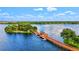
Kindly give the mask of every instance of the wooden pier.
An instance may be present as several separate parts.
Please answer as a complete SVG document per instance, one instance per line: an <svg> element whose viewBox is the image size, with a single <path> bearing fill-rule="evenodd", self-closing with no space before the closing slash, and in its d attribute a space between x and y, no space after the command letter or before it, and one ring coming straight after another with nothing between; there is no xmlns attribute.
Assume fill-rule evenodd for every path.
<svg viewBox="0 0 79 59"><path fill-rule="evenodd" d="M41 38L45 39L58 46L71 51L79 51L79 49L66 44L59 41L48 36L49 35L43 32L34 32L35 34Z"/></svg>

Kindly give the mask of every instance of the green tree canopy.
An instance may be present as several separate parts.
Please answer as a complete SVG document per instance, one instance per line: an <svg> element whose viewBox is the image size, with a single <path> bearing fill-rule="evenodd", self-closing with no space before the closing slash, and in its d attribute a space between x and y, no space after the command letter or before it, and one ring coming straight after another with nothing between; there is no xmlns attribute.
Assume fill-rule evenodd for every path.
<svg viewBox="0 0 79 59"><path fill-rule="evenodd" d="M73 30L66 28L68 29L64 29L61 33L61 36L64 38L68 38L66 39L71 38L72 38L76 36L75 32Z"/></svg>
<svg viewBox="0 0 79 59"><path fill-rule="evenodd" d="M5 27L5 31L8 33L26 33L31 34L38 29L37 28L36 26L32 26L31 24L21 23L17 23L19 24L9 24L9 25Z"/></svg>

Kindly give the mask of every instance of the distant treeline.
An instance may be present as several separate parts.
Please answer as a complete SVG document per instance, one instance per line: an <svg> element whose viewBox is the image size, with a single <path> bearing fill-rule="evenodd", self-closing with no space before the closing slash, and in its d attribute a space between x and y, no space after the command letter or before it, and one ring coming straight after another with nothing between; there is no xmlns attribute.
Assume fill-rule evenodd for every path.
<svg viewBox="0 0 79 59"><path fill-rule="evenodd" d="M0 24L16 24L18 22L12 22L4 21L0 21Z"/></svg>
<svg viewBox="0 0 79 59"><path fill-rule="evenodd" d="M16 22L4 21L0 21L0 24L12 24L23 23L36 24L79 24L79 21L20 21Z"/></svg>

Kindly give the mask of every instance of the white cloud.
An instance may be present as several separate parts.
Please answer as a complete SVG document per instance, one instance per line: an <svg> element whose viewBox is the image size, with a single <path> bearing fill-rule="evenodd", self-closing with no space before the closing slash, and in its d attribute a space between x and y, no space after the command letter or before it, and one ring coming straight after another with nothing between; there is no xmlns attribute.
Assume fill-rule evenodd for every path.
<svg viewBox="0 0 79 59"><path fill-rule="evenodd" d="M47 10L48 11L50 12L55 11L58 9L53 7L48 7Z"/></svg>
<svg viewBox="0 0 79 59"><path fill-rule="evenodd" d="M10 14L6 12L2 12L4 13L0 13L0 16L8 16Z"/></svg>
<svg viewBox="0 0 79 59"><path fill-rule="evenodd" d="M26 14L22 15L15 15L15 17L20 19L21 18L34 18L36 16L29 14Z"/></svg>
<svg viewBox="0 0 79 59"><path fill-rule="evenodd" d="M29 21L33 20L31 21L36 20L38 20L35 18L38 18L34 15L30 14L25 14L21 15L15 15L15 19L21 21L19 20L25 21L25 20Z"/></svg>
<svg viewBox="0 0 79 59"><path fill-rule="evenodd" d="M27 18L25 16L21 15L17 15L14 17L19 18Z"/></svg>
<svg viewBox="0 0 79 59"><path fill-rule="evenodd" d="M75 12L71 11L65 11L67 12L57 14L57 16L62 16L70 14L68 15L72 15L77 14Z"/></svg>
<svg viewBox="0 0 79 59"><path fill-rule="evenodd" d="M51 7L47 7L46 10L49 12L56 11L57 9L58 8ZM37 11L43 11L45 9L42 8L35 8L32 10Z"/></svg>
<svg viewBox="0 0 79 59"><path fill-rule="evenodd" d="M75 12L71 11L67 11L63 13L68 14L72 14L70 15L77 14Z"/></svg>
<svg viewBox="0 0 79 59"><path fill-rule="evenodd" d="M18 21L23 20L36 20L36 16L31 14L27 14L17 15L11 15L11 14L7 12L2 12L4 13L0 13L0 17L6 20L11 21L13 21L20 20ZM40 17L41 17L41 16L40 15Z"/></svg>
<svg viewBox="0 0 79 59"><path fill-rule="evenodd" d="M38 18L44 18L44 16L42 15L38 15Z"/></svg>
<svg viewBox="0 0 79 59"><path fill-rule="evenodd" d="M25 17L36 17L34 15L30 14L26 14Z"/></svg>
<svg viewBox="0 0 79 59"><path fill-rule="evenodd" d="M11 19L16 17L9 15L8 16L4 16L4 18L11 18Z"/></svg>
<svg viewBox="0 0 79 59"><path fill-rule="evenodd" d="M7 19L11 19L15 18L15 17L11 15L7 12L2 12L4 13L0 13L0 17L3 18Z"/></svg>
<svg viewBox="0 0 79 59"><path fill-rule="evenodd" d="M38 21L43 20L41 21L45 20L45 19L43 15L39 15L36 17Z"/></svg>
<svg viewBox="0 0 79 59"><path fill-rule="evenodd" d="M43 11L43 8L34 8L36 9L32 9L35 11Z"/></svg>
<svg viewBox="0 0 79 59"><path fill-rule="evenodd" d="M57 16L64 16L66 14L64 13L61 13L57 14Z"/></svg>
<svg viewBox="0 0 79 59"><path fill-rule="evenodd" d="M11 21L15 20L16 17L7 12L3 12L3 14L1 11L0 16L1 18L5 20ZM1 19L1 21L2 21L2 20Z"/></svg>

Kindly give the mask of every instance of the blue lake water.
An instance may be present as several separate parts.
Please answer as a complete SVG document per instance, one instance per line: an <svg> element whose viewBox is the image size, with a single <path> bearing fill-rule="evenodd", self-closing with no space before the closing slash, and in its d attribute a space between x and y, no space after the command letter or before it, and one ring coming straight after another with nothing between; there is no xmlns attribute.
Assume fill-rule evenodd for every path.
<svg viewBox="0 0 79 59"><path fill-rule="evenodd" d="M8 25L0 24L0 51L60 51L64 49L60 48L53 44L49 42L44 40L33 34L31 35L17 34L7 34L4 30L4 28ZM75 31L77 35L78 34L79 36L79 25L77 24L46 24L48 25L44 24L46 25L34 25L32 26L37 26L39 31L45 32L48 33L49 36L54 38L62 42L63 42L63 39L60 35L60 34L64 28L69 28Z"/></svg>

